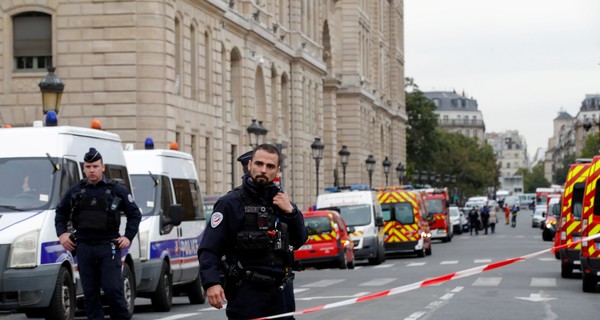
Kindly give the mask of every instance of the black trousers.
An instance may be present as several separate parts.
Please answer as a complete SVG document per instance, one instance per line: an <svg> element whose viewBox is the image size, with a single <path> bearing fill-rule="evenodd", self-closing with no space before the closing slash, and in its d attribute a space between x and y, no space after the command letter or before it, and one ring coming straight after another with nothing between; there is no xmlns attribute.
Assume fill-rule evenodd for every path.
<svg viewBox="0 0 600 320"><path fill-rule="evenodd" d="M111 243L101 244L94 244L78 243L76 250L79 272L83 290L86 313L88 319L97 320L103 320L104 316L101 299L101 289L103 290L109 305L110 314L110 318L116 320L127 320L131 318L124 295L123 281L121 270L122 266L120 250L117 248L113 257Z"/></svg>
<svg viewBox="0 0 600 320"><path fill-rule="evenodd" d="M295 311L295 303L292 283L286 286L283 291L279 291L279 284L273 285L262 285L249 283L248 281L244 281L237 289L234 297L227 297L226 314L229 320L244 320L286 313ZM294 316L279 318L289 320L294 319Z"/></svg>

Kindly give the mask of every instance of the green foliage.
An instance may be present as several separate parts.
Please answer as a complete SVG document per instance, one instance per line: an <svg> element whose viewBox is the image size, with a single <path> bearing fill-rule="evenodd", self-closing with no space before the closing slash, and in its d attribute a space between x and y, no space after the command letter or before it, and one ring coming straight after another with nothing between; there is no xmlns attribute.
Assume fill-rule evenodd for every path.
<svg viewBox="0 0 600 320"><path fill-rule="evenodd" d="M474 195L486 195L488 187L498 186L499 171L492 147L486 143L479 144L475 138L470 138L458 133L450 133L438 128L437 117L434 104L424 96L412 79L407 79L406 83L414 89L406 94L406 105L408 117L408 123L410 127L407 131L407 159L410 176L415 169L456 176L456 187L464 198Z"/></svg>
<svg viewBox="0 0 600 320"><path fill-rule="evenodd" d="M581 151L581 157L584 158L592 158L600 153L600 135L592 134L590 134L586 137L584 145Z"/></svg>
<svg viewBox="0 0 600 320"><path fill-rule="evenodd" d="M576 158L575 154L570 154L565 157L562 162L562 165L554 170L553 175L553 183L560 185L563 185L566 181L569 169L571 165L571 164L575 163Z"/></svg>
<svg viewBox="0 0 600 320"><path fill-rule="evenodd" d="M524 193L535 193L536 188L541 187L550 187L550 182L545 178L544 171L544 166L543 162L539 162L533 167L531 172L527 171L528 170L522 168L517 170L517 174L522 174L524 178Z"/></svg>

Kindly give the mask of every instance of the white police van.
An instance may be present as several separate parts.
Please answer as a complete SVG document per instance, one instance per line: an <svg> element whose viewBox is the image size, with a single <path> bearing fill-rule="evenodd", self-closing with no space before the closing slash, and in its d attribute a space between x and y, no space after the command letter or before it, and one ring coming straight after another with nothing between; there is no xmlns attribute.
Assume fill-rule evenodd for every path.
<svg viewBox="0 0 600 320"><path fill-rule="evenodd" d="M130 190L129 178L120 138L117 134L94 129L65 126L42 126L41 121L36 121L33 127L0 129L0 250L0 310L18 310L26 313L28 317L40 316L49 319L74 319L77 297L82 298L82 290L78 272L76 257L62 247L56 234L55 225L55 208L69 187L84 178L82 167L84 154L92 147L100 151L106 168L105 177L121 181ZM133 311L136 287L140 282L139 241L137 236L129 248L122 250L125 294L130 311ZM124 234L126 217L123 215L120 234ZM56 118L48 117L52 121L56 125Z"/></svg>
<svg viewBox="0 0 600 320"><path fill-rule="evenodd" d="M325 189L326 193L318 195L316 205L318 210L333 210L339 212L348 227L354 227L355 231L350 234L354 244L354 254L356 259L368 259L369 263L374 265L381 264L385 259L384 236L385 235L383 217L379 200L375 191L371 190L368 185L355 185L346 187L330 187Z"/></svg>
<svg viewBox="0 0 600 320"><path fill-rule="evenodd" d="M167 311L171 308L173 294L186 293L191 304L200 304L205 302L205 294L199 274L198 247L201 235L205 226L205 220L198 178L193 158L190 154L174 150L155 149L152 141L149 137L145 143L145 150L126 150L125 155L136 201L142 213L142 218L139 231L141 249L142 281L137 291L139 296L150 298L155 311Z"/></svg>

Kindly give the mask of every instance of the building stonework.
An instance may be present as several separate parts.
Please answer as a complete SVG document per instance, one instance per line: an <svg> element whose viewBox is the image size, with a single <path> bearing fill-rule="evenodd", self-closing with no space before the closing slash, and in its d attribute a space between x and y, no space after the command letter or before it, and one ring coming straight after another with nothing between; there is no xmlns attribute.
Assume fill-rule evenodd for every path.
<svg viewBox="0 0 600 320"><path fill-rule="evenodd" d="M478 108L477 100L466 97L465 93L459 94L454 91L450 92L444 91L433 91L431 92L423 92L423 95L434 103L436 107L435 113L438 117L438 124L440 128L452 133L458 133L468 137L474 138L480 143L485 142L485 125L482 112Z"/></svg>
<svg viewBox="0 0 600 320"><path fill-rule="evenodd" d="M393 163L406 162L403 27L403 1L269 0L83 0L75 2L63 0L0 1L0 125L25 126L43 118L38 82L48 73L44 69L16 70L13 51L13 17L31 12L51 17L51 58L57 74L66 85L58 118L61 125L88 126L93 117L99 119L105 130L119 134L124 143L142 149L145 137L152 137L157 148L167 148L171 141L176 141L182 151L190 153L195 159L204 194L222 194L239 184L242 173L236 157L250 149L247 129L253 119L259 120L268 131L265 142L282 144L285 157L281 184L302 209L314 203L316 196L316 170L310 145L317 136L326 144L319 170L319 187L331 185L342 180L338 152L345 144L351 153L346 175L347 184L368 183L365 158L372 153L377 161L372 184L382 185L386 182L381 164L386 155Z"/></svg>

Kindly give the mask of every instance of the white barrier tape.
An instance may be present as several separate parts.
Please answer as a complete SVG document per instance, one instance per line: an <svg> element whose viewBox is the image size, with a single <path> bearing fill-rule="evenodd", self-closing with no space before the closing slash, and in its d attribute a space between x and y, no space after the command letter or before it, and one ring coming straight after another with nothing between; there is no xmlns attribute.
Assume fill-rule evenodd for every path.
<svg viewBox="0 0 600 320"><path fill-rule="evenodd" d="M356 298L348 299L333 303L315 307L298 311L254 319L254 320L273 319L311 313L322 310L335 308L352 304L359 303L411 291L420 288L444 283L449 281L466 277L499 268L537 256L550 252L554 252L565 247L593 239L599 238L600 234L596 234L570 243L546 249L523 256L476 267L456 272L414 283L375 293Z"/></svg>

